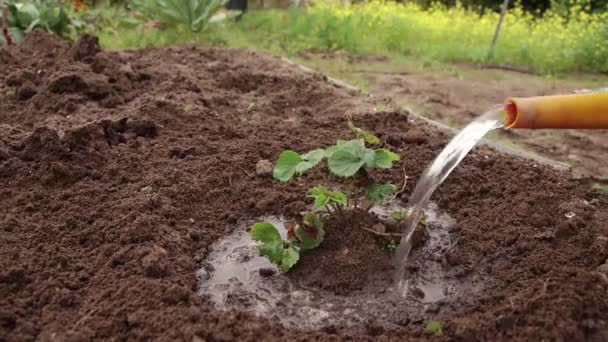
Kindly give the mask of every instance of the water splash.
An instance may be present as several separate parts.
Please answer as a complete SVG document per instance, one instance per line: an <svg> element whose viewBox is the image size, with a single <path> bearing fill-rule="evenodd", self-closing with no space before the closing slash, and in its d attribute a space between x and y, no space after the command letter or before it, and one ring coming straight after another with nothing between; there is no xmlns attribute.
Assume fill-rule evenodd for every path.
<svg viewBox="0 0 608 342"><path fill-rule="evenodd" d="M405 224L406 229L396 252L396 262L397 270L395 279L396 283L396 289L403 295L407 293L409 278L406 272L406 263L412 247L412 237L432 194L469 152L489 131L503 127L502 106L497 105L474 120L453 138L422 175L409 199L408 208L408 217Z"/></svg>

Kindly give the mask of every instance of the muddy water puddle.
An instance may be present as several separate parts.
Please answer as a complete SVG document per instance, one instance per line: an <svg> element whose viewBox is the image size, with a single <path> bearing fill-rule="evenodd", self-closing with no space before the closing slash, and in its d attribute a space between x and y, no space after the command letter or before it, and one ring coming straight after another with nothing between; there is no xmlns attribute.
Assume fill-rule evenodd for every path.
<svg viewBox="0 0 608 342"><path fill-rule="evenodd" d="M426 228L428 232L426 242L419 248L413 250L408 266L414 270L407 281L408 294L404 297L392 291L392 274L381 275L361 290L342 296L319 289L306 287L283 273L264 257L259 256L258 244L251 240L249 231L254 220L243 222L231 234L216 242L212 248L204 265L198 272L200 295L206 297L220 309L234 309L250 312L279 322L288 327L317 329L331 326L352 327L370 321L401 325L434 318L442 306L480 289L479 282L468 279L458 279L448 276L443 255L455 242L448 232L454 220L431 203L426 210L427 216ZM393 210L406 210L394 201L381 206L374 207L371 211L382 219L388 219ZM286 233L281 217L262 217L255 221L266 221L275 225L284 237ZM379 248L378 253L388 253Z"/></svg>

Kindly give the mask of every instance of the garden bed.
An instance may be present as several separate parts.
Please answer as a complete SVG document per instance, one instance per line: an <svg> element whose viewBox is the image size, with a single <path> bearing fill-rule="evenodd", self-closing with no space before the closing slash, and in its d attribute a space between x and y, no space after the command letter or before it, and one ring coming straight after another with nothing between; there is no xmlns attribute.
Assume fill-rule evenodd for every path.
<svg viewBox="0 0 608 342"><path fill-rule="evenodd" d="M401 198L406 201L416 178L449 140L449 134L427 125L410 122L408 114L391 107L377 114L366 97L333 85L323 75L307 73L274 57L251 51L193 47L173 47L111 52L98 51L94 37L84 38L75 46L37 31L21 45L0 53L0 199L0 340L29 340L152 339L198 341L324 339L333 336L360 338L438 338L423 332L427 320L442 321L445 339L468 340L529 339L608 340L608 271L604 263L608 255L608 200L569 178L570 174L483 147L473 151L432 197L439 209L455 220L449 231L453 243L437 261L463 282L482 282L481 290L403 317L371 319L355 327L338 324L324 329L285 327L276 320L234 310L223 311L198 292L197 270L203 267L214 243L235 231L241 222L267 215L291 215L310 204L304 193L312 185L333 183L321 170L313 170L296 182L281 184L265 174L256 175L256 163L263 159L274 160L283 149L308 151L350 136L344 114L354 114L357 125L379 135L401 158L396 167L381 177L399 184L404 172L411 177ZM315 267L314 257L336 256L332 250L347 248L360 257L385 265L388 258L382 248L369 248L375 238L361 234L328 229L327 243L308 255L287 275L273 275L308 281L308 286L321 286L347 298L361 279L334 268L343 263L367 275L390 271L339 255L338 264L321 263L326 279L317 274L308 280L304 271Z"/></svg>

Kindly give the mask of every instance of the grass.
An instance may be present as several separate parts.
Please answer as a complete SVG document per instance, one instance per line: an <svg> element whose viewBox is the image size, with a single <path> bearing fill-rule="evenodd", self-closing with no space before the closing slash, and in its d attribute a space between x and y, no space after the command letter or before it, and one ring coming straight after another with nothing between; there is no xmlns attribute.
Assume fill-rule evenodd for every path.
<svg viewBox="0 0 608 342"><path fill-rule="evenodd" d="M340 50L355 53L394 53L413 56L422 61L483 63L487 62L512 65L530 69L543 73L575 71L608 72L608 12L592 15L573 7L574 14L568 20L550 10L541 18L536 18L516 8L510 11L505 20L495 53L489 59L489 46L498 17L495 12L476 13L460 7L446 8L437 6L425 10L412 3L402 4L376 0L352 5L339 2L317 2L305 9L255 11L248 14L239 25L245 45L253 44L274 51L291 51L310 50L333 51Z"/></svg>
<svg viewBox="0 0 608 342"><path fill-rule="evenodd" d="M328 51L342 51L359 54L379 54L406 57L425 67L437 64L456 63L492 63L516 66L549 75L567 72L608 72L608 11L592 15L585 13L581 7L571 7L572 15L567 19L549 10L542 18L536 18L518 8L513 9L507 14L494 54L490 57L489 46L498 17L498 13L486 12L481 14L458 7L448 8L435 6L425 10L412 3L400 3L378 0L351 4L334 1L317 1L305 8L285 10L260 10L248 12L238 24L230 20L214 24L206 33L193 33L184 27L158 28L129 25L129 14L122 9L107 7L101 10L102 17L106 18L99 33L103 45L108 48L134 48L147 46L186 43L208 43L266 50L279 55L294 55L303 50Z"/></svg>

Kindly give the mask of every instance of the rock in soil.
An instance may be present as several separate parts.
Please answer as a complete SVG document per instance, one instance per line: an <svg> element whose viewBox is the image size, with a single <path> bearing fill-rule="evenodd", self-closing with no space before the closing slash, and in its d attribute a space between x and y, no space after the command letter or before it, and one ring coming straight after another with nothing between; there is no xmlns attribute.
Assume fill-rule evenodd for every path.
<svg viewBox="0 0 608 342"><path fill-rule="evenodd" d="M267 176L272 175L273 171L273 164L268 160L262 159L264 160L259 160L256 165L256 174L259 176Z"/></svg>
<svg viewBox="0 0 608 342"><path fill-rule="evenodd" d="M269 277L275 274L276 274L276 270L272 268L260 268L259 271L260 275L264 277Z"/></svg>

